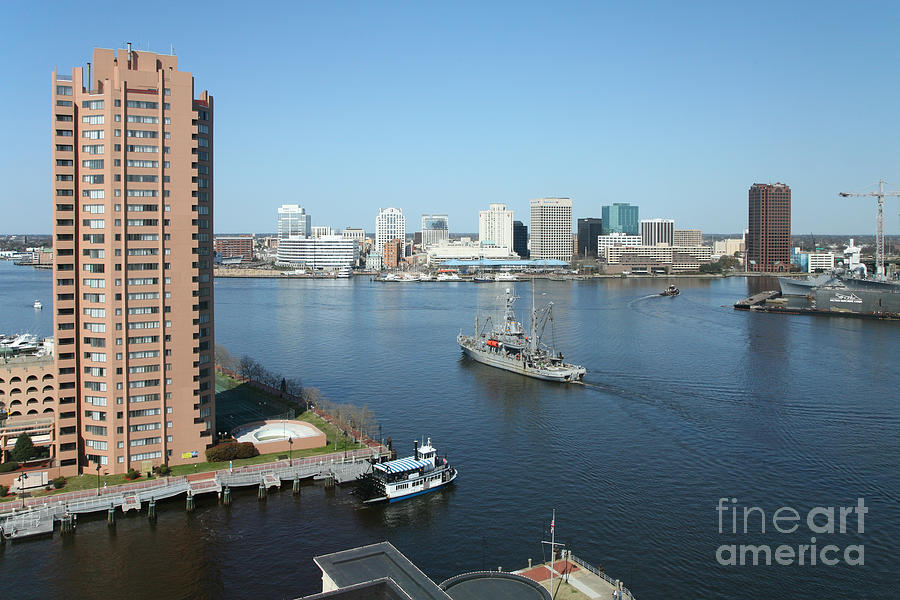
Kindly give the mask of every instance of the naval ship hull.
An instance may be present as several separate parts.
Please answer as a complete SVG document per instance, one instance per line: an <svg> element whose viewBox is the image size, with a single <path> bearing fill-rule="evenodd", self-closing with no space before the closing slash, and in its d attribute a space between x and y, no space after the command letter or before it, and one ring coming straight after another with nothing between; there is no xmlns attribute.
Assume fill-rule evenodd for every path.
<svg viewBox="0 0 900 600"><path fill-rule="evenodd" d="M508 356L498 352L487 351L477 348L478 343L468 336L459 336L458 342L464 354L476 361L487 365L534 378L549 381L564 383L573 383L581 380L586 372L585 368L565 365L558 366L550 365L545 366L535 365L529 365L527 360L517 359L515 355Z"/></svg>

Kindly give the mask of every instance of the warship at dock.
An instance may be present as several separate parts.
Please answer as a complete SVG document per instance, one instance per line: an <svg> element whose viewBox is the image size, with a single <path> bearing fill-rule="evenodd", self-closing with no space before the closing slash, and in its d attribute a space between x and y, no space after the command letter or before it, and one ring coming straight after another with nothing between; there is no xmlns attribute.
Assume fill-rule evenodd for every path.
<svg viewBox="0 0 900 600"><path fill-rule="evenodd" d="M490 318L480 327L476 316L474 335L468 336L460 332L457 340L463 352L472 359L487 365L539 379L567 383L580 381L586 373L586 369L579 365L565 363L563 355L552 345L548 346L542 342L543 334L547 324L552 322L552 302L538 312L532 302L531 331L527 333L513 311L513 305L518 298L507 288L505 311L502 322L492 324ZM489 325L492 325L490 331L486 331Z"/></svg>

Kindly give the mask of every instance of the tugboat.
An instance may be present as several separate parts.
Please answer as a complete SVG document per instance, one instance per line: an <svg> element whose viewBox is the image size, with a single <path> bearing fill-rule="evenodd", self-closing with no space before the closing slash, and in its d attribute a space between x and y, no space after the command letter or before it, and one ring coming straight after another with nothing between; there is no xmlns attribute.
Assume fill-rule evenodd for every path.
<svg viewBox="0 0 900 600"><path fill-rule="evenodd" d="M36 310L40 310L42 309L42 305L41 301L36 299L33 303L33 308Z"/></svg>
<svg viewBox="0 0 900 600"><path fill-rule="evenodd" d="M532 305L531 334L527 335L521 323L517 321L512 305L518 298L507 287L506 294L506 309L503 322L495 325L488 334L484 331L490 322L490 317L480 330L476 314L475 331L474 336L467 336L460 332L457 339L458 343L466 355L477 361L487 365L543 380L567 383L579 382L586 373L586 369L579 365L565 363L562 354L556 351L554 346L547 346L541 342L547 322L552 322L552 302L538 313Z"/></svg>
<svg viewBox="0 0 900 600"><path fill-rule="evenodd" d="M659 294L661 296L676 296L680 294L679 289L674 285L669 285L668 288Z"/></svg>
<svg viewBox="0 0 900 600"><path fill-rule="evenodd" d="M446 458L438 458L430 438L419 447L419 440L414 440L414 456L374 464L371 472L362 475L357 481L357 493L362 496L365 503L386 502L392 503L400 500L434 491L448 485L454 481L457 475L457 470L449 464Z"/></svg>

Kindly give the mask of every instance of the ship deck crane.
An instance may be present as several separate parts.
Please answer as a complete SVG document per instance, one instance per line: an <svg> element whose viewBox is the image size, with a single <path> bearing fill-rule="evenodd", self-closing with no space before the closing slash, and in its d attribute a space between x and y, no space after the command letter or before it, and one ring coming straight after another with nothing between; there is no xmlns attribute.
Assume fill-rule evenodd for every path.
<svg viewBox="0 0 900 600"><path fill-rule="evenodd" d="M844 198L851 197L873 197L877 198L877 215L876 238L876 277L880 279L884 279L886 274L885 267L885 256L884 223L883 214L884 198L887 196L900 197L900 191L888 192L884 192L884 184L886 183L883 179L878 182L878 192L858 193L839 192L839 195Z"/></svg>

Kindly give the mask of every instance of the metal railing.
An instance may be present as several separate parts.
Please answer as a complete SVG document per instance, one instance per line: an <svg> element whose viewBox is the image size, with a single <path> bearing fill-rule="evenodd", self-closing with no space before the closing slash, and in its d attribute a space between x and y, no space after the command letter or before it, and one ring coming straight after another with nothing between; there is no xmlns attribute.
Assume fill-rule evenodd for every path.
<svg viewBox="0 0 900 600"><path fill-rule="evenodd" d="M615 580L608 576L605 572L601 571L575 555L569 554L569 559L581 567L598 576L614 587L621 585L622 593L632 600L636 600L634 596L620 581Z"/></svg>

